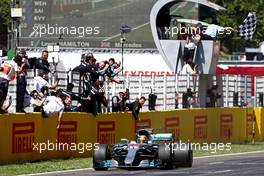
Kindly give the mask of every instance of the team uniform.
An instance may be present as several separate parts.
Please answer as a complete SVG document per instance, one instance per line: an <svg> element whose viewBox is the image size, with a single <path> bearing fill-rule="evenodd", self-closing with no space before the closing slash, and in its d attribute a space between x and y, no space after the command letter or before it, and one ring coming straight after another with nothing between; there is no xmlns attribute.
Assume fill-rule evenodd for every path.
<svg viewBox="0 0 264 176"><path fill-rule="evenodd" d="M64 108L65 107L63 102L60 98L53 96L48 96L46 100L47 102L47 104L43 106L43 110L45 114L45 116L51 117L49 116L51 116L55 113L59 113L61 116L62 112L63 114Z"/></svg>

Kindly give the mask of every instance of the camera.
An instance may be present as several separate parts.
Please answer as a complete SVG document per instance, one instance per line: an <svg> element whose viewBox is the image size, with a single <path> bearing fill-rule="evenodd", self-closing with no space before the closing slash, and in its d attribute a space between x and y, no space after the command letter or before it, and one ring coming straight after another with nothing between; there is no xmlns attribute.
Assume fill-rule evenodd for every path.
<svg viewBox="0 0 264 176"><path fill-rule="evenodd" d="M15 56L15 58L13 59L15 63L19 64L18 65L22 63L23 58L20 56Z"/></svg>
<svg viewBox="0 0 264 176"><path fill-rule="evenodd" d="M26 59L24 56L22 59L22 63L23 63L27 60Z"/></svg>
<svg viewBox="0 0 264 176"><path fill-rule="evenodd" d="M130 30L132 30L130 26L124 25L120 28L120 29L122 33L128 33L132 31Z"/></svg>

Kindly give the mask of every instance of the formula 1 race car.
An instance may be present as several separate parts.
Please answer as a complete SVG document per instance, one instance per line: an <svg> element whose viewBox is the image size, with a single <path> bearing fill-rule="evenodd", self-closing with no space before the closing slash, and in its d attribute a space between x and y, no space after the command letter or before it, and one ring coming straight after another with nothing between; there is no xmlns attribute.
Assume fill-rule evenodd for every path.
<svg viewBox="0 0 264 176"><path fill-rule="evenodd" d="M192 167L193 159L193 153L189 144L184 148L179 147L174 141L174 137L172 133L164 133L152 134L152 129L142 129L137 132L136 137L136 141L132 141L129 143L127 139L122 139L121 142L111 147L105 144L99 144L97 150L94 150L93 159L93 168L96 170L106 170L109 168L123 168L127 169L134 168L153 168L172 169L176 167Z"/></svg>

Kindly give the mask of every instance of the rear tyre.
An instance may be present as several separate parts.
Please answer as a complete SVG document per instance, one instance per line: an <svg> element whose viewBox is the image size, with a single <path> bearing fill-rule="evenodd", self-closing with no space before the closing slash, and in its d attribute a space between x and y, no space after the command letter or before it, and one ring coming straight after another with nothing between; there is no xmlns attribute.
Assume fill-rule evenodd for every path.
<svg viewBox="0 0 264 176"><path fill-rule="evenodd" d="M109 168L104 166L104 162L109 159L111 159L111 156L110 151L108 145L104 144L99 144L97 150L94 150L93 161L93 168L97 171L102 171L109 170L107 169Z"/></svg>
<svg viewBox="0 0 264 176"><path fill-rule="evenodd" d="M178 146L174 148L173 147L173 151L174 161L175 165L182 167L192 167L193 161L193 153L191 149L190 144L188 148L182 148Z"/></svg>
<svg viewBox="0 0 264 176"><path fill-rule="evenodd" d="M164 144L163 145L159 145L158 156L158 157L161 162L163 168L166 169L173 169L172 153L171 147L169 144L169 146Z"/></svg>
<svg viewBox="0 0 264 176"><path fill-rule="evenodd" d="M189 150L188 155L188 159L184 166L185 167L190 167L188 168L192 167L193 163L193 151L191 150Z"/></svg>

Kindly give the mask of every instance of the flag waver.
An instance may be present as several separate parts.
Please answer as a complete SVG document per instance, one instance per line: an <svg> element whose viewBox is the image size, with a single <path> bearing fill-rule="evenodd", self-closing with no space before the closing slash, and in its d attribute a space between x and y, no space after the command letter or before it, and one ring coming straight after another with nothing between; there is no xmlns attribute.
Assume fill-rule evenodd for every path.
<svg viewBox="0 0 264 176"><path fill-rule="evenodd" d="M247 17L244 21L243 24L239 26L239 35L243 37L244 37L245 40L252 40L254 34L256 30L257 24L257 16L255 12L250 12Z"/></svg>

